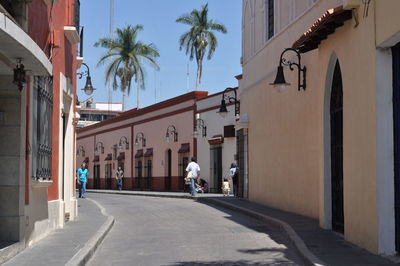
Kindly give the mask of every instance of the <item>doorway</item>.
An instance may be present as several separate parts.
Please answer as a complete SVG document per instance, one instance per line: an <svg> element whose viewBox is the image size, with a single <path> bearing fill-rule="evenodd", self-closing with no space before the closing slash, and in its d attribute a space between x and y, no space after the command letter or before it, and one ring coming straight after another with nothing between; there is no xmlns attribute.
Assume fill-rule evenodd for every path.
<svg viewBox="0 0 400 266"><path fill-rule="evenodd" d="M343 188L343 92L341 72L339 62L337 61L335 66L332 83L330 105L330 119L331 151L331 178L332 212L332 229L337 232L344 233L344 211Z"/></svg>
<svg viewBox="0 0 400 266"><path fill-rule="evenodd" d="M393 82L393 120L394 152L394 187L395 225L395 248L397 253L400 254L400 160L400 96L400 43L399 43L392 47L392 60Z"/></svg>
<svg viewBox="0 0 400 266"><path fill-rule="evenodd" d="M210 150L210 164L211 181L210 192L215 193L221 193L222 191L222 149L221 145L211 145Z"/></svg>
<svg viewBox="0 0 400 266"><path fill-rule="evenodd" d="M166 170L165 185L164 183L165 190L171 190L172 174L172 153L171 149L168 149L166 155Z"/></svg>
<svg viewBox="0 0 400 266"><path fill-rule="evenodd" d="M100 165L97 164L93 166L93 171L94 185L94 189L100 189Z"/></svg>

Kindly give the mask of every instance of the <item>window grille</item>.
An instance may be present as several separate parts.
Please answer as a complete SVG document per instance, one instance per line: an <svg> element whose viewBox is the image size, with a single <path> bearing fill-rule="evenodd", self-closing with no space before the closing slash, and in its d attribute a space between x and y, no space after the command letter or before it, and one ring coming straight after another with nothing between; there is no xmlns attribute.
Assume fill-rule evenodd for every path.
<svg viewBox="0 0 400 266"><path fill-rule="evenodd" d="M50 180L52 176L51 170L52 156L52 141L51 137L52 123L52 109L53 105L52 84L52 78L47 76L35 76L33 80L33 111L34 110L32 120L33 124L32 149L33 147L32 160L32 171L34 179L45 179Z"/></svg>

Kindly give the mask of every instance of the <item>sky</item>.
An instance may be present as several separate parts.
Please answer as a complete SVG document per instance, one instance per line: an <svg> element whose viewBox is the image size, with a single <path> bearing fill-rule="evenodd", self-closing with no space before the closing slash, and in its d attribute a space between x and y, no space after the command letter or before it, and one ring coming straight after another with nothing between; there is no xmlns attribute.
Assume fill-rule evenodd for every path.
<svg viewBox="0 0 400 266"><path fill-rule="evenodd" d="M189 13L194 9L200 9L202 5L209 3L209 18L216 22L224 24L228 30L227 34L215 33L218 40L218 46L211 60L207 60L205 55L203 63L203 73L200 90L207 91L211 94L221 91L228 87L236 87L238 83L234 76L241 74L240 58L241 54L241 0L210 0L206 1L194 0L114 0L114 14L113 29L122 28L131 25L141 24L145 29L139 33L137 38L147 44L152 43L158 48L160 55L158 59L160 70L156 71L149 65L145 63L144 67L146 72L145 90L140 90L139 94L140 108L193 91L195 86L197 66L195 60L191 61L184 51L179 50L179 38L190 26L174 22L179 16ZM96 89L92 95L95 102L109 102L108 89L105 83L104 75L105 66L97 67L98 59L107 51L102 47L94 47L94 43L101 38L109 36L110 0L81 0L80 23L84 28L83 52L84 62L89 66L93 85ZM132 83L130 95L126 97L126 110L136 107L137 85ZM80 90L84 87L86 78L78 79L78 99L82 101L88 97ZM122 102L122 93L113 90L111 102ZM187 84L187 71L189 65L189 88ZM77 72L85 70L83 65Z"/></svg>

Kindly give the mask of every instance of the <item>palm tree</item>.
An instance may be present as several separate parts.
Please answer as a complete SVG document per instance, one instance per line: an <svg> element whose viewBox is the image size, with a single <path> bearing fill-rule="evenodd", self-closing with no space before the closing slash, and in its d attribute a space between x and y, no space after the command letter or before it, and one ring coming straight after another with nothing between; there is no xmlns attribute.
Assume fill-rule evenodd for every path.
<svg viewBox="0 0 400 266"><path fill-rule="evenodd" d="M217 39L212 30L224 33L228 33L226 27L222 24L215 23L213 20L208 20L208 3L202 6L201 10L193 9L190 14L184 14L175 21L181 23L191 26L192 27L179 38L180 50L184 48L191 61L195 56L197 65L196 90L198 89L201 81L202 73L202 66L203 58L208 49L207 59L210 60L217 47Z"/></svg>
<svg viewBox="0 0 400 266"><path fill-rule="evenodd" d="M114 90L120 88L123 94L123 111L125 108L125 95L130 93L132 79L133 77L137 85L137 93L139 92L139 88L145 89L145 74L143 66L143 60L159 71L159 67L156 61L160 54L154 44L145 44L137 39L138 32L143 30L143 25L137 25L133 26L129 25L127 27L120 29L116 29L116 38L102 38L97 41L94 46L96 47L100 46L107 49L107 52L102 56L96 66L101 66L107 62L108 64L106 68L105 75L106 84L111 84ZM139 109L139 100L136 105ZM118 85L117 76L120 81Z"/></svg>

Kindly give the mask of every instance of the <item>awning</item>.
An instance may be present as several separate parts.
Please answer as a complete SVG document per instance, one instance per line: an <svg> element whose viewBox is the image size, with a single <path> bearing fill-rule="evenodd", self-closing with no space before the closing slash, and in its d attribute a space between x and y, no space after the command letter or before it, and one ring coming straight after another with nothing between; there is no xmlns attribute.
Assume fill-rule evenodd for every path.
<svg viewBox="0 0 400 266"><path fill-rule="evenodd" d="M209 144L211 145L222 144L224 141L224 137L221 135L214 135L212 138L208 139Z"/></svg>
<svg viewBox="0 0 400 266"><path fill-rule="evenodd" d="M124 160L125 158L125 152L120 152L119 157L118 155L117 160Z"/></svg>
<svg viewBox="0 0 400 266"><path fill-rule="evenodd" d="M107 155L105 159L105 161L113 160L112 159L112 154L110 153L108 154Z"/></svg>
<svg viewBox="0 0 400 266"><path fill-rule="evenodd" d="M135 155L135 158L139 158L143 157L143 149L140 149L139 151L138 149Z"/></svg>
<svg viewBox="0 0 400 266"><path fill-rule="evenodd" d="M99 162L99 155L95 155L97 156L94 156L93 162Z"/></svg>
<svg viewBox="0 0 400 266"><path fill-rule="evenodd" d="M0 12L0 41L1 45L0 68L0 74L13 75L12 71L16 64L16 58L21 58L21 62L24 66L25 70L29 70L34 75L52 75L52 65L44 52L21 27L17 24L4 13Z"/></svg>
<svg viewBox="0 0 400 266"><path fill-rule="evenodd" d="M144 156L145 157L152 157L153 155L153 148L148 148L145 153Z"/></svg>
<svg viewBox="0 0 400 266"><path fill-rule="evenodd" d="M180 149L179 148L178 153L189 153L190 151L190 143L182 143Z"/></svg>
<svg viewBox="0 0 400 266"><path fill-rule="evenodd" d="M326 39L328 35L334 33L335 29L345 24L343 22L352 18L352 11L343 9L344 7L340 6L333 9L327 10L320 18L316 20L310 28L292 45L292 48L298 49L300 53L304 53L318 48L318 47L322 40Z"/></svg>

